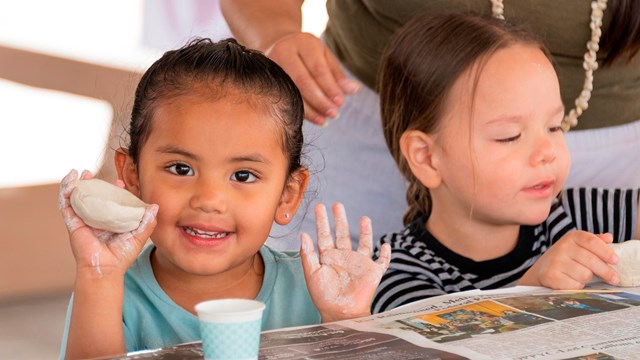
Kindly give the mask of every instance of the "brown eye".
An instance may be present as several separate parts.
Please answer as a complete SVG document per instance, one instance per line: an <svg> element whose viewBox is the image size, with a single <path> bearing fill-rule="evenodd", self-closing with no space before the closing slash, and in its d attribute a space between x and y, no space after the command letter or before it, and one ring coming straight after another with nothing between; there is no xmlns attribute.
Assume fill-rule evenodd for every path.
<svg viewBox="0 0 640 360"><path fill-rule="evenodd" d="M179 164L174 164L166 168L172 173L181 176L193 176L194 174L193 169L189 166L185 164L177 163Z"/></svg>
<svg viewBox="0 0 640 360"><path fill-rule="evenodd" d="M243 171L238 171L233 173L232 178L232 180L239 182L248 183L256 181L256 176L252 173L250 171L242 170Z"/></svg>

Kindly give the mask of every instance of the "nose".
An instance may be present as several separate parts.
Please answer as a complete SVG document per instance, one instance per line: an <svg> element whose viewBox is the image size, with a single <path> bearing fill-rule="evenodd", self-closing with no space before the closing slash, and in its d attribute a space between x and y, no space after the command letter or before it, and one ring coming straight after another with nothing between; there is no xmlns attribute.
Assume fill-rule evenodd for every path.
<svg viewBox="0 0 640 360"><path fill-rule="evenodd" d="M224 185L210 180L200 179L195 186L190 201L190 206L195 209L208 213L212 213L216 212L221 213L225 212L227 208L227 197L225 196Z"/></svg>
<svg viewBox="0 0 640 360"><path fill-rule="evenodd" d="M551 138L549 134L546 134L539 136L535 139L532 153L531 154L531 164L535 166L543 164L548 164L556 159L556 147Z"/></svg>

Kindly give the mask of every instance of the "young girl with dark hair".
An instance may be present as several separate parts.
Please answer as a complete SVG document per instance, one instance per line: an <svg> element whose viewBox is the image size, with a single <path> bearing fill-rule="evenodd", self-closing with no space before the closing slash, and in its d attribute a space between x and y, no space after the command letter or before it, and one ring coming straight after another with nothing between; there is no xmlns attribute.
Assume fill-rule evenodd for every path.
<svg viewBox="0 0 640 360"><path fill-rule="evenodd" d="M60 196L61 210L69 231L71 245L77 264L76 280L60 355L69 358L92 358L198 340L200 336L194 305L205 300L223 298L248 298L264 302L263 329L312 324L369 314L371 299L389 260L388 246L379 261L371 261L371 221L365 217L360 222L361 237L357 251L353 251L344 209L339 203L333 207L336 235L334 245L325 208L321 205L316 208L319 255L315 251L313 240L306 234L301 235L302 252L278 252L264 245L273 223L288 224L299 207L308 181L308 172L301 162L303 109L302 99L294 83L280 67L259 52L247 49L230 39L215 43L201 38L180 49L167 52L146 71L137 87L130 125L130 145L115 152L115 160L120 185L149 204L142 222L136 230L123 234L108 233L88 227L74 212L69 200L79 176L74 169L62 182ZM89 179L92 175L85 171L79 179ZM144 246L149 237L153 243Z"/></svg>

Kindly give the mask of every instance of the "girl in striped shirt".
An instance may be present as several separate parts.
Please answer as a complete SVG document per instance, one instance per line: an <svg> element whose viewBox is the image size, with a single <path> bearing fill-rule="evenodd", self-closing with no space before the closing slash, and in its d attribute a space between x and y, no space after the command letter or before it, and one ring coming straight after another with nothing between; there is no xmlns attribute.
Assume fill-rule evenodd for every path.
<svg viewBox="0 0 640 360"><path fill-rule="evenodd" d="M471 289L490 289L516 285L544 286L556 289L580 289L595 276L613 285L618 282L618 274L608 265L617 263L618 257L606 244L637 238L638 190L581 189L561 191L569 170L570 160L562 129L565 115L556 74L545 46L529 33L498 19L456 14L443 15L419 15L398 32L384 54L379 77L383 130L387 144L400 170L410 184L407 193L408 209L404 218L406 228L401 232L385 235L376 246L387 243L392 246L392 259L374 298L372 310L378 312L427 297Z"/></svg>

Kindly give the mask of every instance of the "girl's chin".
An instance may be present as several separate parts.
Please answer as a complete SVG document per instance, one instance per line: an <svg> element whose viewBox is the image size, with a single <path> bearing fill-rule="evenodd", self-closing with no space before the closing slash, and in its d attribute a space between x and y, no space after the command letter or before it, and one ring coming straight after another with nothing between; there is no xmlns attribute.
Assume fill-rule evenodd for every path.
<svg viewBox="0 0 640 360"><path fill-rule="evenodd" d="M545 211L547 212L542 212L539 214L533 215L535 214L530 214L523 219L520 223L523 225L532 226L538 225L542 223L548 218L549 212L550 211Z"/></svg>

